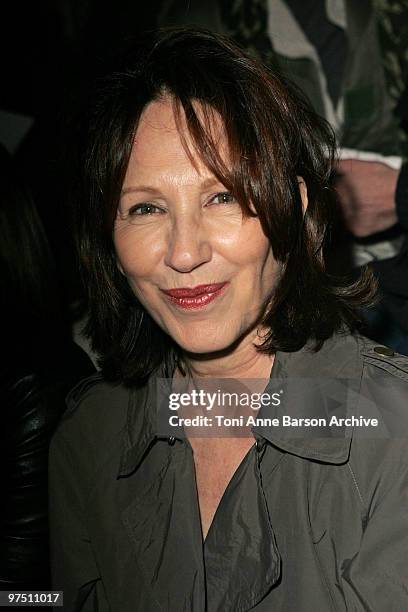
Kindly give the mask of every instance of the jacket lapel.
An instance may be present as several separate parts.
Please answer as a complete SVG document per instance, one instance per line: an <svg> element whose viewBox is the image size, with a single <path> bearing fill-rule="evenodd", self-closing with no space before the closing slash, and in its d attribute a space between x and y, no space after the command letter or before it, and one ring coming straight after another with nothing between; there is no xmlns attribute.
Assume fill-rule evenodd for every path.
<svg viewBox="0 0 408 612"><path fill-rule="evenodd" d="M252 447L229 484L217 511L205 542L205 559L208 609L212 612L222 612L227 609L237 612L245 612L253 608L269 591L280 577L280 560L262 486L259 466L262 453Z"/></svg>
<svg viewBox="0 0 408 612"><path fill-rule="evenodd" d="M176 440L172 447L166 438L159 438L156 434L154 391L151 384L147 389L133 394L132 400L135 404L129 412L130 416L129 429L126 434L125 447L120 466L119 477L128 479L128 488L133 492L126 504L122 502L121 519L134 551L136 561L142 571L145 581L160 609L167 611L178 610L182 612L205 612L205 589L203 555L199 513L195 490L194 472L191 468L193 463L191 447Z"/></svg>
<svg viewBox="0 0 408 612"><path fill-rule="evenodd" d="M171 457L158 461L159 452L145 459L141 476L145 485L133 501L122 513L122 521L133 545L137 562L141 567L147 584L162 610L186 612L193 610L204 612L205 594L203 561L201 535L197 526L199 522L197 503L193 494L195 485L193 481L189 463L182 456L185 452L189 452L186 446L180 444L180 448ZM157 441L155 449L163 454L167 451L168 443L164 441ZM152 462L156 464L161 463L160 469L151 474L147 473L148 463Z"/></svg>

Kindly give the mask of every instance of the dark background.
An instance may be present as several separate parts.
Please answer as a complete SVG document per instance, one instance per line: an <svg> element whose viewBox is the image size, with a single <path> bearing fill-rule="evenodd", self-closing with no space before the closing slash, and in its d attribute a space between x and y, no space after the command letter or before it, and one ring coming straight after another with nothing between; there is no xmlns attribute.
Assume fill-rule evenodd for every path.
<svg viewBox="0 0 408 612"><path fill-rule="evenodd" d="M145 2L124 0L120 2L76 0L49 1L4 3L0 20L0 57L1 67L0 106L0 142L14 156L19 171L30 189L46 231L56 263L61 286L67 302L72 303L78 293L78 278L72 249L69 213L66 200L67 176L71 182L75 180L73 169L76 163L70 156L78 127L80 101L86 96L86 88L96 74L100 73L108 55L127 38L137 36L138 32L155 28L161 0Z"/></svg>

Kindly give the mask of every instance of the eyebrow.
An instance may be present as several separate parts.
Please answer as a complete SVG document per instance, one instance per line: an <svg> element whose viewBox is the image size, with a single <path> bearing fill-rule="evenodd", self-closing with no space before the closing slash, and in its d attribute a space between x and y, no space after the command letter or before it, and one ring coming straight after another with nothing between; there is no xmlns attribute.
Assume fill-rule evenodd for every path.
<svg viewBox="0 0 408 612"><path fill-rule="evenodd" d="M159 191L153 187L141 185L139 186L133 186L125 188L121 190L121 194L122 196L128 194L128 193L139 192L157 193Z"/></svg>
<svg viewBox="0 0 408 612"><path fill-rule="evenodd" d="M127 187L121 190L121 196L127 195L129 193L141 192L145 192L155 194L159 192L159 189L148 185L137 185L133 186ZM203 181L203 183L199 186L203 189L207 189L213 186L218 185L223 185L216 177L209 177Z"/></svg>

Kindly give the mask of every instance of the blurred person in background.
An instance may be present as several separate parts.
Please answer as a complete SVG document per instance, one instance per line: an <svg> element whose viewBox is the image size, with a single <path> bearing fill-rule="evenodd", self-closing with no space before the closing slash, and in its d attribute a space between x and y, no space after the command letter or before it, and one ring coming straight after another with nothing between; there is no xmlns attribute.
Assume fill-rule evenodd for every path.
<svg viewBox="0 0 408 612"><path fill-rule="evenodd" d="M0 399L1 421L0 444L0 481L2 502L0 506L0 589L5 590L37 590L50 588L48 532L48 486L47 463L50 438L65 408L65 395L78 381L94 371L92 364L83 352L71 340L68 318L61 305L54 264L45 233L34 204L11 158L4 149L0 149L0 275L2 288L0 300L1 312L2 365L0 371Z"/></svg>

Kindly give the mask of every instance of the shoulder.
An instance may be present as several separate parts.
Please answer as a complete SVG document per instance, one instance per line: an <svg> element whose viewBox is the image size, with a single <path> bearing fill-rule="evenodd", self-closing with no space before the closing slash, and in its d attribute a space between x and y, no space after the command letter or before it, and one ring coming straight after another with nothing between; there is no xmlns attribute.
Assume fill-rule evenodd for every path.
<svg viewBox="0 0 408 612"><path fill-rule="evenodd" d="M116 445L115 440L119 440L125 427L131 394L130 390L119 384L112 384L104 380L100 374L96 374L81 381L68 395L66 399L67 408L53 436L51 448L51 455L63 446L70 449L73 454L77 455L86 454L89 459L93 456L98 464L105 453Z"/></svg>
<svg viewBox="0 0 408 612"><path fill-rule="evenodd" d="M403 355L386 346L380 344L363 336L358 335L356 338L358 345L359 355L363 365L363 376L382 376L386 378L389 375L396 380L408 382L408 356Z"/></svg>
<svg viewBox="0 0 408 612"><path fill-rule="evenodd" d="M359 347L359 358L361 362L361 375L358 398L357 411L367 417L378 418L378 428L372 432L374 438L391 440L404 438L408 443L408 357L397 353L393 349L376 343L366 338L359 336L357 340Z"/></svg>
<svg viewBox="0 0 408 612"><path fill-rule="evenodd" d="M105 380L100 373L97 373L84 379L71 390L66 399L67 409L64 417L64 421L69 421L77 419L85 419L88 417L100 415L105 413L112 414L112 405L119 413L126 407L129 400L130 390L119 383L111 383Z"/></svg>
<svg viewBox="0 0 408 612"><path fill-rule="evenodd" d="M361 336L357 336L360 358L362 362L362 377L359 398L355 413L357 417L363 416L368 419L377 419L377 427L354 427L349 466L353 479L360 492L364 502L370 504L374 498L379 499L385 498L393 487L399 487L401 494L406 495L408 488L408 357L400 354L387 347Z"/></svg>

